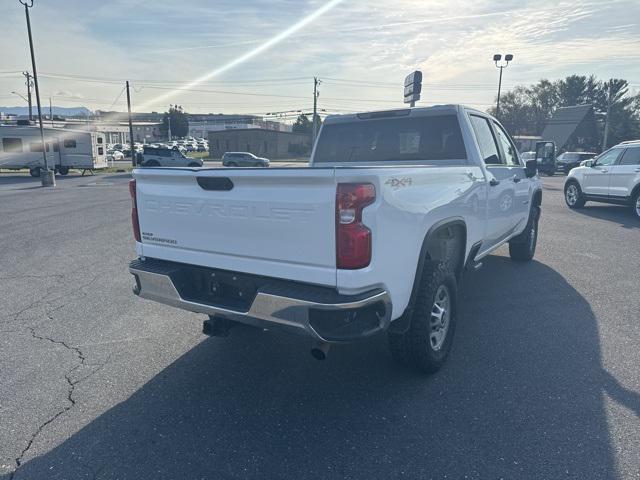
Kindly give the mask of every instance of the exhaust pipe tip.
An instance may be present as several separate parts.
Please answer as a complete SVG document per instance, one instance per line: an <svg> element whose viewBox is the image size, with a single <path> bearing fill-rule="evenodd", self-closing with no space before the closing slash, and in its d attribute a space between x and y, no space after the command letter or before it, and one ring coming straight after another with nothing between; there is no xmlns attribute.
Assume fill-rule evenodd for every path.
<svg viewBox="0 0 640 480"><path fill-rule="evenodd" d="M330 348L330 344L325 342L318 342L315 346L311 348L310 353L316 360L323 361L327 358L328 352Z"/></svg>

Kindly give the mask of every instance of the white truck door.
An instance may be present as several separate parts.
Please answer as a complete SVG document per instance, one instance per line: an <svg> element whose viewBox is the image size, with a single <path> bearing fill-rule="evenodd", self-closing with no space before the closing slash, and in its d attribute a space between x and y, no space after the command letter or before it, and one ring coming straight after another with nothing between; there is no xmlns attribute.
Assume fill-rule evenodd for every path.
<svg viewBox="0 0 640 480"><path fill-rule="evenodd" d="M485 240L480 251L488 250L508 236L513 229L513 208L515 197L515 185L512 180L514 174L508 166L504 164L499 147L488 119L480 115L470 114L470 119L483 160L489 174L489 183L488 200L485 233Z"/></svg>
<svg viewBox="0 0 640 480"><path fill-rule="evenodd" d="M513 227L518 230L528 221L530 206L530 189L532 181L526 177L524 165L520 162L515 145L503 127L494 121L493 124L501 151L503 160L503 164L507 166L509 173L507 181L513 189L512 222Z"/></svg>
<svg viewBox="0 0 640 480"><path fill-rule="evenodd" d="M610 167L609 195L617 197L628 197L632 193L634 186L640 183L640 148L634 147L625 150L618 162Z"/></svg>

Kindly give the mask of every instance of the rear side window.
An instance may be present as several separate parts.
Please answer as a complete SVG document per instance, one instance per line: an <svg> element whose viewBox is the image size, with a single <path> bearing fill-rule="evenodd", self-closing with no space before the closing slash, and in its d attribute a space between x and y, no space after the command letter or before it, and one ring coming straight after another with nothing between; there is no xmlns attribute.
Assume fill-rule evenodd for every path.
<svg viewBox="0 0 640 480"><path fill-rule="evenodd" d="M628 148L625 152L619 163L621 165L640 165L640 148Z"/></svg>
<svg viewBox="0 0 640 480"><path fill-rule="evenodd" d="M2 140L3 148L4 152L11 153L23 153L23 146L22 139L18 138L3 138Z"/></svg>
<svg viewBox="0 0 640 480"><path fill-rule="evenodd" d="M480 150L481 155L485 164L492 165L499 165L501 162L496 142L487 119L476 115L470 115L471 122Z"/></svg>
<svg viewBox="0 0 640 480"><path fill-rule="evenodd" d="M466 160L466 153L458 120L456 115L435 115L410 118L390 118L358 121L325 125L319 138L314 159L317 163L406 161L415 160Z"/></svg>

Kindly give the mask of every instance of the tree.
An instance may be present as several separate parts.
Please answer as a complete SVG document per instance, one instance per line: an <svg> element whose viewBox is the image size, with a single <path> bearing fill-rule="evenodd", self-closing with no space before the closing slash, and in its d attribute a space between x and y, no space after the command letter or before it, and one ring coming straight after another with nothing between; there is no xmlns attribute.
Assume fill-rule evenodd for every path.
<svg viewBox="0 0 640 480"><path fill-rule="evenodd" d="M189 131L188 118L188 114L183 110L182 106L176 105L170 105L169 111L164 113L163 119L160 128L161 133L165 136L168 136L169 124L169 120L170 118L171 130L171 136L182 137L187 136Z"/></svg>
<svg viewBox="0 0 640 480"><path fill-rule="evenodd" d="M292 127L292 131L296 133L303 133L311 135L313 128L313 123L310 118L308 118L307 114L300 114L297 118ZM316 114L317 127L318 131L322 123L320 116Z"/></svg>
<svg viewBox="0 0 640 480"><path fill-rule="evenodd" d="M599 119L597 144L601 144L604 132L604 121L607 109L609 84L611 87L611 95L609 113L609 132L607 145L613 145L622 141L640 137L640 95L630 96L628 92L628 83L621 79L613 79L608 82L602 82L592 75L588 76L572 75L554 82L544 79L531 86L519 86L502 96L499 119L513 135L540 135L557 108L585 104L592 104ZM495 108L491 107L488 112L495 115Z"/></svg>

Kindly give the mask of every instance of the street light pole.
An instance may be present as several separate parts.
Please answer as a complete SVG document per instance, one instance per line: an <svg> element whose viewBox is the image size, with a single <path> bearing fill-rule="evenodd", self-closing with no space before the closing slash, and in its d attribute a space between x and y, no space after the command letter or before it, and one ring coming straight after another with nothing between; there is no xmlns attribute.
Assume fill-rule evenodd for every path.
<svg viewBox="0 0 640 480"><path fill-rule="evenodd" d="M497 97L496 112L496 117L499 118L500 112L500 107L501 85L502 81L503 69L508 67L509 63L513 59L513 55L509 54L505 55L504 63L499 63L502 59L502 54L494 54L493 60L496 66L500 70L499 75L499 80Z"/></svg>
<svg viewBox="0 0 640 480"><path fill-rule="evenodd" d="M29 10L33 5L33 0L18 0L25 8L25 13L27 25L30 50L33 74L37 105L39 122L39 126L41 137L44 166L44 170L41 170L41 182L42 186L55 186L55 176L54 171L49 170L46 152L46 144L44 135L40 97L34 50L30 21Z"/></svg>

